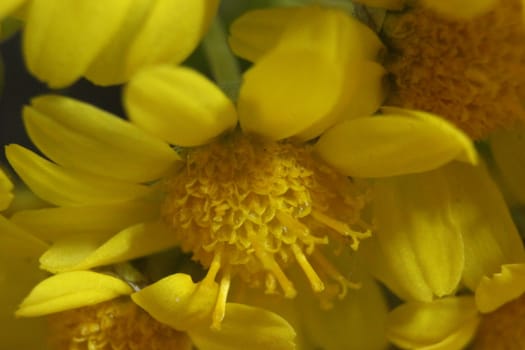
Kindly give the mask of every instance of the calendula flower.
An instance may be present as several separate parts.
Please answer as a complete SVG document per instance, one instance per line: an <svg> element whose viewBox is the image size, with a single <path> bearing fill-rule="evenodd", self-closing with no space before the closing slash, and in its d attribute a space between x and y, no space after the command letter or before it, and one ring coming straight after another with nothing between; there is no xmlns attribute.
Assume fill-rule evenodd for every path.
<svg viewBox="0 0 525 350"><path fill-rule="evenodd" d="M204 34L218 7L218 0L183 1L179 0L159 1L150 0L141 2L128 0L106 2L83 0L78 1L56 0L31 0L26 3L24 10L23 51L26 64L30 72L53 88L60 88L71 84L83 76L98 85L109 85L122 83L128 80L131 75L143 67L160 63L180 63L193 51ZM22 1L8 1L0 7L0 15L19 5Z"/></svg>
<svg viewBox="0 0 525 350"><path fill-rule="evenodd" d="M394 310L389 318L387 332L389 339L402 348L421 348L433 346L440 348L459 349L469 343L475 335L482 314L491 313L525 293L525 252L522 242L501 194L484 167L468 167L458 163L451 163L443 168L427 173L377 181L377 195L389 199L376 203L377 232L364 246L368 263L375 275L407 303ZM474 296L452 297L460 288L468 288ZM421 332L431 326L433 332Z"/></svg>
<svg viewBox="0 0 525 350"><path fill-rule="evenodd" d="M0 286L2 290L2 297L0 301L0 324L3 328L2 339L2 346L9 348L16 348L20 347L29 348L44 348L42 341L45 330L44 324L39 320L15 320L14 315L17 305L23 296L29 291L31 287L43 277L41 271L37 270L38 256L48 248L46 244L25 231L0 214ZM0 212L7 209L13 199L13 184L0 167ZM27 338L27 330L31 328L32 336Z"/></svg>
<svg viewBox="0 0 525 350"><path fill-rule="evenodd" d="M371 235L371 226L363 212L370 200L366 182L346 177L382 177L431 170L455 159L476 163L473 146L465 135L438 116L399 109L387 111L379 116L369 116L382 101L382 67L373 60L382 46L372 32L339 10L314 7L269 10L278 14L289 13L289 21L278 21L277 35L263 36L245 49L254 54L255 65L246 72L236 107L216 86L197 72L183 67L160 66L142 70L128 84L123 98L131 123L82 102L59 96L45 96L34 99L24 110L24 122L32 140L50 161L19 145L7 146L7 157L18 174L37 195L58 207L17 213L12 220L55 243L40 259L41 267L56 274L119 263L178 245L207 270L205 278L196 284L187 284L176 274L156 282L130 295L133 300L157 320L180 330L179 324L171 324L180 310L175 291L190 294L196 287L207 291L205 302L213 308L209 317L212 328L219 329L228 318L243 319L236 310L228 310L227 295L233 282L294 298L299 290L289 276L302 272L325 307L330 307L338 295L342 299L349 289L358 285L334 266L332 248L335 244L357 250L361 241ZM255 12L264 24L273 12ZM233 27L238 29L247 24L250 13ZM208 334L206 339L230 333L226 330ZM262 34L256 27L248 36ZM322 134L316 143L308 142Z"/></svg>

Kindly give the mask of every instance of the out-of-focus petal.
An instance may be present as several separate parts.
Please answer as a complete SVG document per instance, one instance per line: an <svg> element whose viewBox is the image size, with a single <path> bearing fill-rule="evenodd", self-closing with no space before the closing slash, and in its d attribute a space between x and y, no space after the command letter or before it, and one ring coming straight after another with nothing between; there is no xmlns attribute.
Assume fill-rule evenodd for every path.
<svg viewBox="0 0 525 350"><path fill-rule="evenodd" d="M455 223L461 230L465 246L465 265L462 279L464 284L472 290L476 290L478 284L483 276L499 272L502 264L518 263L525 262L525 252L522 241L510 215L509 211L497 186L493 181L484 166L472 167L466 164L456 163L447 167L447 176L455 199L449 203L449 210L454 216Z"/></svg>
<svg viewBox="0 0 525 350"><path fill-rule="evenodd" d="M521 203L525 203L525 186L523 186L523 179L525 179L525 152L522 151L525 149L525 128L521 127L512 130L498 131L491 134L489 140L493 157L500 173L503 181L515 199Z"/></svg>
<svg viewBox="0 0 525 350"><path fill-rule="evenodd" d="M298 13L300 9L299 7L277 7L271 8L258 9L244 13L231 24L230 31L229 44L235 54L247 60L254 62L277 44L287 24L289 24L290 18Z"/></svg>
<svg viewBox="0 0 525 350"><path fill-rule="evenodd" d="M47 208L32 210L24 210L16 212L11 218L12 222L36 235L41 239L53 242L62 237L68 235L74 236L81 233L88 234L104 234L108 236L134 224L152 220L159 216L159 204L155 203L135 201L130 201L116 204L93 206L65 207Z"/></svg>
<svg viewBox="0 0 525 350"><path fill-rule="evenodd" d="M375 187L374 215L377 228L374 236L362 242L362 250L373 273L400 297L409 300L431 301L435 296L441 297L453 293L459 284L464 266L464 246L462 236L462 228L456 225L457 219L455 213L449 209L456 196L448 185L448 173L440 169L427 173L403 176L377 180Z"/></svg>
<svg viewBox="0 0 525 350"><path fill-rule="evenodd" d="M193 342L199 349L212 350L243 349L264 350L291 350L296 348L294 340L295 336L295 332L288 322L276 314L264 309L241 304L227 303L226 306L225 317L221 324L221 329L218 331L206 326L197 327L187 330Z"/></svg>
<svg viewBox="0 0 525 350"><path fill-rule="evenodd" d="M40 150L52 160L65 167L121 180L133 182L145 182L157 179L172 167L180 158L167 144L147 134L135 126L111 114L86 103L65 97L50 95L36 98L32 100L32 105L24 108L23 114L25 125L31 139Z"/></svg>
<svg viewBox="0 0 525 350"><path fill-rule="evenodd" d="M218 0L171 0L169 1L155 1L145 21L130 47L126 62L128 72L136 72L141 68L151 65L166 62L178 63L185 59L192 52L207 29L216 12L219 2Z"/></svg>
<svg viewBox="0 0 525 350"><path fill-rule="evenodd" d="M194 283L189 275L178 273L162 279L140 290L132 295L132 300L145 310L154 318L178 330L185 331L189 330L197 326L209 327L211 323L211 313L215 305L218 292L218 285L215 283L204 282L198 283Z"/></svg>
<svg viewBox="0 0 525 350"><path fill-rule="evenodd" d="M237 116L233 104L219 88L199 73L190 69L182 67L160 66L149 69L143 70L130 81L125 92L124 102L130 119L140 127L170 143L182 146L195 146L205 144L223 132L234 127L237 122Z"/></svg>
<svg viewBox="0 0 525 350"><path fill-rule="evenodd" d="M352 119L339 124L325 132L316 145L316 152L328 163L346 175L357 177L383 177L422 172L431 170L443 165L455 159L464 160L475 165L477 161L476 151L473 144L464 133L445 120L424 112L407 112L397 109L388 109L389 113L382 116Z"/></svg>
<svg viewBox="0 0 525 350"><path fill-rule="evenodd" d="M479 311L484 313L491 312L510 301L516 299L525 292L525 264L507 264L501 266L501 272L496 273L491 276L484 276L481 280L475 294L475 300Z"/></svg>
<svg viewBox="0 0 525 350"><path fill-rule="evenodd" d="M4 18L15 10L23 4L26 0L2 0L2 2L0 2L0 21L4 19Z"/></svg>
<svg viewBox="0 0 525 350"><path fill-rule="evenodd" d="M10 204L14 197L12 193L13 187L14 187L11 181L10 180L1 168L0 169L0 211L4 210L9 207Z"/></svg>
<svg viewBox="0 0 525 350"><path fill-rule="evenodd" d="M37 285L23 301L15 314L19 317L34 317L85 306L92 305L115 298L122 295L128 295L132 293L132 288L125 282L117 278L111 276L90 271L75 271L52 276L46 279Z"/></svg>
<svg viewBox="0 0 525 350"><path fill-rule="evenodd" d="M48 247L46 243L33 236L4 217L0 214L0 251L1 255L15 258L21 258L31 256L37 256L43 253Z"/></svg>
<svg viewBox="0 0 525 350"><path fill-rule="evenodd" d="M470 19L487 12L494 8L499 3L495 0L421 0L422 4L442 15L454 19Z"/></svg>
<svg viewBox="0 0 525 350"><path fill-rule="evenodd" d="M451 297L427 303L419 302L409 302L393 310L390 314L387 321L387 337L396 345L408 349L442 350L453 349L461 349L472 339L479 323L479 319L473 298L469 297Z"/></svg>
<svg viewBox="0 0 525 350"><path fill-rule="evenodd" d="M386 349L387 343L385 332L386 318L388 310L385 298L377 284L369 277L358 278L362 288L355 290L349 290L343 301L334 301L334 307L328 310L321 310L317 300L299 295L299 304L300 323L304 329L304 336L310 340L310 348L330 350L345 349L374 350Z"/></svg>
<svg viewBox="0 0 525 350"><path fill-rule="evenodd" d="M176 243L175 238L163 224L158 222L150 222L136 225L125 229L108 239L104 235L82 234L65 237L54 244L40 257L41 268L56 273L67 271L87 269L131 260L135 258L158 252L173 247Z"/></svg>
<svg viewBox="0 0 525 350"><path fill-rule="evenodd" d="M78 0L73 2L68 0L32 0L29 5L23 37L23 49L26 62L29 70L40 79L46 82L53 88L63 87L72 83L82 75L95 57L109 42L117 30L132 3L132 0L116 0L108 2L103 2L87 0Z"/></svg>
<svg viewBox="0 0 525 350"><path fill-rule="evenodd" d="M25 148L13 144L6 147L6 156L17 173L37 196L53 204L64 206L70 206L117 203L134 199L145 195L151 191L149 187L114 180L73 170L67 170L42 158Z"/></svg>

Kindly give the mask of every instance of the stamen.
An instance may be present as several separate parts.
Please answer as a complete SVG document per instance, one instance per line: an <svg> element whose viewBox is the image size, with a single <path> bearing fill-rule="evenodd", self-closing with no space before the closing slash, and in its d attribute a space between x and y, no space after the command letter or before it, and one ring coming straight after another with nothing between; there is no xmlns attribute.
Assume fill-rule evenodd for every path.
<svg viewBox="0 0 525 350"><path fill-rule="evenodd" d="M221 258L222 252L221 250L217 250L214 256L207 273L205 277L202 282L203 283L213 283L221 266Z"/></svg>
<svg viewBox="0 0 525 350"><path fill-rule="evenodd" d="M329 276L340 284L341 291L338 295L339 298L342 299L347 295L348 288L353 289L361 289L361 283L352 282L345 278L324 256L321 252L315 251L312 256L315 262L322 268L324 272L328 274Z"/></svg>
<svg viewBox="0 0 525 350"><path fill-rule="evenodd" d="M308 261L301 249L295 244L293 244L292 249L297 261L308 278L312 287L315 292L320 292L324 290L324 284L315 271Z"/></svg>
<svg viewBox="0 0 525 350"><path fill-rule="evenodd" d="M226 303L231 281L231 268L226 268L223 275L221 279L219 287L219 291L216 302L212 317L212 323L211 328L216 330L220 330L222 321L225 315Z"/></svg>
<svg viewBox="0 0 525 350"><path fill-rule="evenodd" d="M341 234L346 237L351 237L352 239L351 247L354 251L358 249L361 240L367 238L371 236L371 231L359 232L352 230L347 224L340 221L332 218L324 214L317 210L312 210L311 213L314 219Z"/></svg>
<svg viewBox="0 0 525 350"><path fill-rule="evenodd" d="M270 271L275 277L279 283L284 292L284 296L287 298L294 298L297 293L291 281L287 277L272 256L265 252L263 252L259 249L255 248L255 254L260 261L266 269Z"/></svg>

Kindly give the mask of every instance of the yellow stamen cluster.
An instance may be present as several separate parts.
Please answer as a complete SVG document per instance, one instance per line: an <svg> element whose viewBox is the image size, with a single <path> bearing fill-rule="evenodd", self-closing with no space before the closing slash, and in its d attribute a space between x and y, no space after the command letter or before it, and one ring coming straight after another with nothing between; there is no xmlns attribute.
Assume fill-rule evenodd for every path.
<svg viewBox="0 0 525 350"><path fill-rule="evenodd" d="M156 321L128 298L122 298L90 306L66 311L49 316L50 339L51 349L62 350L159 350L164 349L189 350L193 347L188 336Z"/></svg>
<svg viewBox="0 0 525 350"><path fill-rule="evenodd" d="M525 44L525 29L519 0L501 0L493 11L468 21L452 20L441 16L427 9L417 8L400 15L391 15L385 24L384 29L385 40L390 49L390 56L386 64L387 68L393 75L395 87L388 103L408 108L421 109L441 115L450 120L476 140L484 138L493 130L500 127L510 127L517 122L525 122Z"/></svg>
<svg viewBox="0 0 525 350"><path fill-rule="evenodd" d="M473 344L472 349L479 350L525 349L525 293L522 296L515 300L506 304L490 314L483 315L476 337Z"/></svg>
<svg viewBox="0 0 525 350"><path fill-rule="evenodd" d="M239 275L248 285L256 287L263 286L267 293L276 293L277 284L281 287L286 297L295 297L296 291L283 269L297 263L307 277L314 291L320 292L325 289L325 277L337 281L339 293L344 294L347 288L356 286L342 276L322 253L318 246L326 246L331 240L350 245L355 251L358 247L360 240L369 236L368 225L360 220L360 213L367 201L367 192L352 181L313 157L309 147L267 141L238 134L234 134L207 146L188 151L186 167L167 180L167 195L163 208L163 217L178 237L183 250L192 253L193 258L209 269L206 279L213 280L220 274L220 288L217 307L225 302L232 276ZM216 311L216 317L220 317L220 311Z"/></svg>

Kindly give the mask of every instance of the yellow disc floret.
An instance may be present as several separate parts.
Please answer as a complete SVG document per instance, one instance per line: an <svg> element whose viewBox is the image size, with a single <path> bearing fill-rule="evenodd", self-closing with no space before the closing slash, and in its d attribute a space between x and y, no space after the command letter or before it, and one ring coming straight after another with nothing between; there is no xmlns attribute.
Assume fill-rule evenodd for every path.
<svg viewBox="0 0 525 350"><path fill-rule="evenodd" d="M135 304L128 298L120 298L91 306L65 311L49 316L50 339L51 349L62 350L130 350L134 349L151 350L169 349L180 350L188 350L192 348L191 341L187 335L157 321Z"/></svg>
<svg viewBox="0 0 525 350"><path fill-rule="evenodd" d="M358 247L360 240L369 236L368 225L360 219L360 213L367 201L367 193L363 188L313 157L308 146L296 146L289 143L280 143L234 134L209 145L188 151L186 166L167 180L167 195L163 209L163 217L179 240L183 250L192 254L209 271L206 278L214 280L220 273L220 287L218 307L225 301L232 276L237 275L250 286L263 286L267 293L276 293L278 284L286 297L295 297L296 289L283 270L296 263L304 271L314 291L321 292L325 287L325 276L339 283L341 294L354 285L345 279L321 253L318 246L327 244L332 240L349 244L355 251Z"/></svg>

